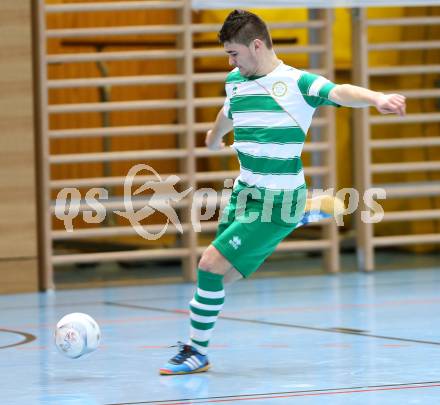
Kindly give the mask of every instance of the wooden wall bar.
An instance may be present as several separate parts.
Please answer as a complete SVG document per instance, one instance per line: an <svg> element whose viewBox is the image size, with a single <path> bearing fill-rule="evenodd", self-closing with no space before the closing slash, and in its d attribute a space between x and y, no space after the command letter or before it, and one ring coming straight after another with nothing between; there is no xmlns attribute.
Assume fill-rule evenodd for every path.
<svg viewBox="0 0 440 405"><path fill-rule="evenodd" d="M438 104L440 76L440 7L409 7L402 9L393 9L401 15L393 18L379 18L367 9L353 9L353 20L354 77L356 84L389 93L399 92L407 97L407 113L405 117L379 115L372 109L359 110L355 116L354 136L357 190L363 195L369 188L380 188L386 191L386 200L380 201L385 211L381 223L367 223L361 219L361 211L365 210L365 204L358 212L357 225L359 268L365 271L375 270L375 252L377 248L389 247L419 251L437 251L440 244L440 185L439 130L440 116ZM382 30L392 28L399 38L391 40Z"/></svg>
<svg viewBox="0 0 440 405"><path fill-rule="evenodd" d="M59 265L98 262L181 259L184 279L195 279L197 258L212 238L217 217L203 224L202 232L196 234L190 223L191 194L181 203L178 212L185 234L179 235L172 226L160 240L145 240L138 236L128 221L112 215L112 209L123 210L122 187L127 171L136 163L150 164L164 178L170 175L178 175L180 189L210 187L222 190L224 180L236 178L238 166L231 150L215 152L208 151L203 143L204 133L210 128L224 97L224 79L229 68L223 49L215 38L221 22L192 11L190 0L174 1L99 2L38 0L41 74L39 78L42 133L40 157L49 164L40 171L42 200L44 273L43 288L51 288L53 284L53 267ZM333 74L332 33L332 11L323 10L311 18L298 16L295 12L283 17L284 21L268 21L271 28L279 31L284 38L275 43L277 51L285 62L319 73L331 78ZM91 226L78 218L74 222L74 232L66 232L61 221L55 218L55 198L63 187L77 187L83 196L89 187L107 187L111 198L101 203L106 207L108 222ZM306 175L308 179L319 178L323 189L335 186L334 129L334 112L330 109L315 120L313 127L319 129L317 138L305 147ZM327 221L322 224L324 231L312 240L300 232L279 246L280 251L317 250L326 253L326 268L334 273L339 270L338 232L335 225ZM152 231L161 227L160 218L153 216L141 224ZM322 155L318 164L309 163L311 153ZM150 195L145 194L136 203L140 206L148 204ZM82 247L95 246L95 250L74 248L82 243ZM116 246L114 250L100 249L100 242L103 247ZM297 33L305 40L296 44ZM313 43L306 40L309 34L315 38ZM81 214L87 207L81 204ZM308 63L312 54L314 62Z"/></svg>

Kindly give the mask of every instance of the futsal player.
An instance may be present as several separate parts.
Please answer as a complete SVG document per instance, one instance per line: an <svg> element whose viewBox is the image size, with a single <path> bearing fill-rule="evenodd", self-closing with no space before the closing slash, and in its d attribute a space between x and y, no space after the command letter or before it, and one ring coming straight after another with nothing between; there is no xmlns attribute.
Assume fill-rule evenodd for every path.
<svg viewBox="0 0 440 405"><path fill-rule="evenodd" d="M197 290L189 305L190 313L190 336L186 344L179 343L178 353L159 370L161 374L168 375L193 373L206 371L210 366L207 354L209 342L218 316L223 307L225 297L224 282L250 277L275 249L277 245L295 229L304 217L304 209L306 205L306 187L301 160L301 151L315 111L320 106L374 107L382 114L405 115L405 97L398 94L385 94L349 84L337 85L323 77L284 64L275 54L266 24L255 14L242 10L235 10L228 15L219 33L219 39L229 57L229 62L234 68L226 78L226 98L212 129L207 132L206 144L209 149L216 150L224 147L223 136L233 129L234 133L234 144L240 164L240 174L235 183L231 197L219 225L215 239L202 255L198 267Z"/></svg>

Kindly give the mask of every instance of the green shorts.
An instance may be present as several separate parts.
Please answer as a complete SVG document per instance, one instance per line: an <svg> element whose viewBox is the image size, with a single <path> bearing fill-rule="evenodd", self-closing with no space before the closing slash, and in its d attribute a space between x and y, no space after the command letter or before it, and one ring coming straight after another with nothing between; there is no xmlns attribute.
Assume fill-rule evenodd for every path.
<svg viewBox="0 0 440 405"><path fill-rule="evenodd" d="M275 195L269 190L249 186L239 181L233 191L229 202L225 208L219 224L216 236L212 244L231 264L236 269L246 278L256 271L264 261L276 248L278 244L292 232L303 215L306 199L307 190L305 185L295 190L289 191L280 191Z"/></svg>

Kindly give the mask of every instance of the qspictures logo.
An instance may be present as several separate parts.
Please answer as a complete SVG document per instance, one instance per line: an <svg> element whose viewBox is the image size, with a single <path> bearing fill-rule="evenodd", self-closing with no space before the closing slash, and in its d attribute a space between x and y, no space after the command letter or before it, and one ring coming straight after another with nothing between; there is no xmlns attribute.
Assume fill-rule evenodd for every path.
<svg viewBox="0 0 440 405"><path fill-rule="evenodd" d="M190 187L180 191L179 183L182 179L176 175L169 175L163 178L154 168L145 164L139 164L131 167L124 180L124 192L122 198L123 210L112 210L114 214L126 219L138 235L147 240L156 240L163 236L171 224L178 232L183 233L183 228L177 213L173 206L185 199L190 208L190 222L195 232L202 232L201 222L213 219L217 214L222 218L232 213L225 209L232 195L233 179L225 179L223 191L219 192L211 188L202 188L195 191ZM245 223L250 223L254 221L271 222L275 198L278 212L284 222L298 227L332 217L340 227L344 224L343 217L354 212L358 208L361 197L355 188L345 188L336 192L332 189L323 190L317 189L309 190L305 212L292 212L292 205L297 195L295 190L267 190L263 193L257 187L243 187L234 196L236 205L235 220ZM64 188L59 191L55 204L55 217L62 221L67 232L74 232L73 220L82 213L83 221L90 224L100 224L104 221L109 210L109 204L105 205L109 198L108 189L95 187L88 190L83 198L78 188ZM383 208L375 199L386 199L385 189L373 188L366 191L362 197L365 208L361 213L361 220L366 223L376 223L381 221L384 215ZM166 219L165 223L153 226L145 224L145 220L155 213L161 213ZM251 210L247 212L246 207L249 201L261 201L261 211ZM235 250L240 247L241 240L234 239L229 241ZM121 197L113 196L113 201ZM343 202L348 200L348 206Z"/></svg>
<svg viewBox="0 0 440 405"><path fill-rule="evenodd" d="M171 204L180 201L191 192L192 188L179 192L175 188L180 179L177 175L171 175L163 180L155 169L145 164L137 164L130 169L124 181L124 187L123 204L126 211L114 210L115 214L127 219L138 234L148 240L158 240L165 232L171 222L179 232L183 234L183 229L177 214ZM58 194L55 207L55 216L64 222L65 229L69 232L73 232L73 221L79 214L82 201L80 191L75 188L64 188ZM100 223L104 221L107 213L106 207L102 204L102 200L108 200L108 191L104 188L92 188L86 193L85 202L93 211L83 210L83 218L86 223ZM166 222L158 232L149 232L147 227L140 223L156 212L162 213L166 218ZM145 205L136 211L134 201L142 195L147 189L152 191L148 198L144 198ZM133 186L136 182L136 177L142 175L153 179L145 182L132 193Z"/></svg>

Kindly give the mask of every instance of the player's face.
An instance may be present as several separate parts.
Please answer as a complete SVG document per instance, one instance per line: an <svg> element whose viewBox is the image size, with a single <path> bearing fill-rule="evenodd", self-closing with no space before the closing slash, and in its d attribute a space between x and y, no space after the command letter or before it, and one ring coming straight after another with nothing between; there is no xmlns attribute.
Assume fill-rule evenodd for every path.
<svg viewBox="0 0 440 405"><path fill-rule="evenodd" d="M229 55L229 64L234 67L238 67L242 76L252 76L256 74L258 67L257 53L255 49L255 45L253 41L249 46L233 42L225 42L224 45L225 52Z"/></svg>

